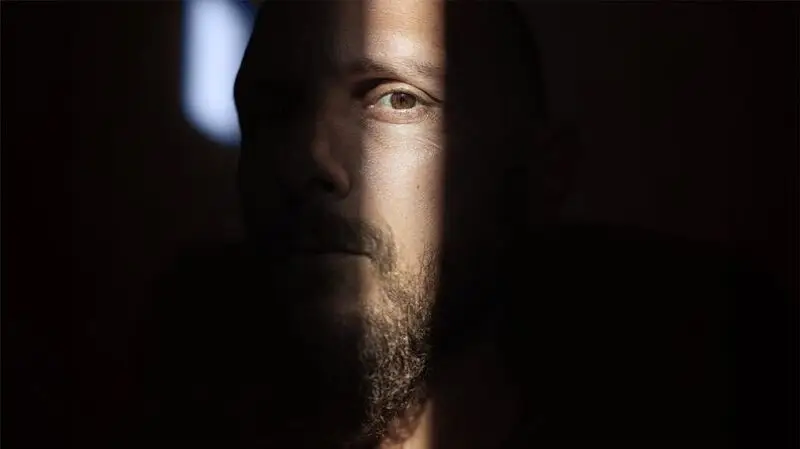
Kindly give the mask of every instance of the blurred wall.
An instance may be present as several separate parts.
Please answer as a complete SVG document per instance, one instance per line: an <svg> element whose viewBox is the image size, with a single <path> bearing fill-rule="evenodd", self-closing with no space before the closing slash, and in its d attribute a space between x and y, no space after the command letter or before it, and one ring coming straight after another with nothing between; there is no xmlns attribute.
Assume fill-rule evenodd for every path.
<svg viewBox="0 0 800 449"><path fill-rule="evenodd" d="M86 446L101 445L111 415L125 403L125 345L151 281L187 242L235 238L238 232L233 181L237 153L206 141L182 119L178 98L181 9L179 2L22 2L2 4L2 30L3 267L4 338L14 344L4 376L25 386L6 394L6 438L24 438L25 446L53 447L70 437ZM718 243L741 251L784 283L796 274L797 220L797 16L794 4L751 4L537 5L529 7L542 47L544 67L556 116L572 120L582 133L586 152L577 193L567 213L573 219L636 225Z"/></svg>

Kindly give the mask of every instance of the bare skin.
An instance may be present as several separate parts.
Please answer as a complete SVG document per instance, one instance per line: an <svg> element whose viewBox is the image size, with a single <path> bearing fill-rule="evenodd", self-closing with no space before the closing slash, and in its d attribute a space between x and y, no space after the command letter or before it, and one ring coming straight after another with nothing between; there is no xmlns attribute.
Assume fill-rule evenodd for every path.
<svg viewBox="0 0 800 449"><path fill-rule="evenodd" d="M670 238L647 250L648 237L621 236L606 228L527 235L529 221L547 222L562 200L573 146L545 128L526 55L519 53L521 39L496 2L434 2L426 0L373 0L369 2L269 1L258 19L237 80L236 99L243 135L239 181L248 240L231 251L177 271L177 288L167 290L154 335L155 363L149 364L155 397L164 399L143 438L162 443L163 429L172 433L172 444L262 448L421 449L480 449L522 447L584 447L607 443L621 447L726 447L712 444L732 436L726 377L733 372L726 354L740 354L720 331L729 328L726 299L737 288L726 279L719 295L716 274L698 287L718 261L683 256ZM737 421L759 440L769 432L755 432L763 416L745 415ZM766 328L754 326L740 341L757 340ZM760 359L736 361L762 371ZM747 345L753 353L781 342ZM762 415L767 406L737 408ZM773 382L758 381L758 391Z"/></svg>
<svg viewBox="0 0 800 449"><path fill-rule="evenodd" d="M236 97L243 134L240 186L249 215L248 232L257 241L287 241L288 274L281 277L290 296L313 297L314 340L330 342L323 353L361 351L365 381L367 416L362 434L379 438L380 447L429 448L435 438L461 448L488 448L501 441L515 408L507 402L514 394L491 389L503 383L503 372L486 348L467 351L441 364L437 371L447 386L437 387L424 375L432 363L427 352L443 247L457 254L498 241L504 232L484 215L495 214L503 174L514 161L503 148L532 133L533 123L526 112L534 109L512 54L494 36L464 35L455 52L447 55L447 24L481 28L498 23L492 15L457 13L446 20L445 3L426 0L377 0L368 2L270 3L259 18L237 80ZM436 402L448 402L448 422L436 423L436 436L431 431ZM445 187L445 165L462 167L448 181L454 196ZM486 398L454 401L470 391L486 391ZM326 286L310 294L306 289L313 278ZM287 226L278 228L269 217L289 217ZM475 436L463 431L464 425L477 430ZM516 89L500 89L507 84L517 85ZM337 339L343 332L354 337ZM301 313L298 323L308 323Z"/></svg>

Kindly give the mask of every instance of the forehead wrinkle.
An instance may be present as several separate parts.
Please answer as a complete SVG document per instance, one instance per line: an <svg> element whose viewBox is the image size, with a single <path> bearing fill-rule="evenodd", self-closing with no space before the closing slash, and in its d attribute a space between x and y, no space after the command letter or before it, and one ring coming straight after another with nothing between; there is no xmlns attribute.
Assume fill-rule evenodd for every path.
<svg viewBox="0 0 800 449"><path fill-rule="evenodd" d="M363 48L358 48L352 43L345 40L329 50L326 56L334 71L341 74L361 74L369 72L397 72L401 74L423 76L429 78L435 78L444 76L445 51L441 46L432 44L426 40L421 40L398 34L388 35L384 32L372 32L365 35Z"/></svg>
<svg viewBox="0 0 800 449"><path fill-rule="evenodd" d="M345 52L355 59L374 61L389 67L414 69L417 74L433 78L442 75L445 58L444 37L441 26L444 17L442 5L434 6L437 2L430 0L374 0L363 3L361 30L361 54L353 55L352 49L344 48ZM424 70L436 67L437 70ZM345 55L335 55L340 58ZM351 62L346 57L344 61Z"/></svg>
<svg viewBox="0 0 800 449"><path fill-rule="evenodd" d="M387 60L410 61L420 66L442 67L445 60L445 50L442 45L427 39L420 40L401 34L393 34L388 36L384 33L370 33L366 35L365 56L378 60Z"/></svg>

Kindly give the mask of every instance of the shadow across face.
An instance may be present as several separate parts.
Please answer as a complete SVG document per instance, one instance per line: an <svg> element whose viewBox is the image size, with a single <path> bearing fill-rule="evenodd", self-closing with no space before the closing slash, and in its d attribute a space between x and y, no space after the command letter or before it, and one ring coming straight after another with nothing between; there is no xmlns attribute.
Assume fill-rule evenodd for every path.
<svg viewBox="0 0 800 449"><path fill-rule="evenodd" d="M491 291L504 246L514 242L509 223L503 219L524 200L522 181L530 145L530 126L542 110L516 54L516 33L509 33L507 5L446 4L419 0L364 2L266 2L261 9L236 82L235 94L242 132L239 180L247 239L242 248L223 257L225 267L195 269L192 281L211 280L190 292L173 291L172 297L195 297L190 307L173 307L170 322L182 324L160 347L164 366L196 367L186 379L156 380L170 390L174 415L184 414L185 422L202 422L248 447L372 447L382 441L399 441L412 434L430 396L429 375L444 360L472 342L484 338L492 314ZM451 28L480 30L486 33L452 33Z"/></svg>
<svg viewBox="0 0 800 449"><path fill-rule="evenodd" d="M239 183L248 239L236 249L189 259L166 279L147 326L145 400L144 441L246 447L371 447L410 439L424 447L577 447L612 441L619 446L712 447L731 436L728 404L738 368L772 363L761 349L786 345L777 327L780 306L764 313L767 292L724 261L673 241L634 232L605 229L528 233L529 226L545 223L562 193L545 178L562 179L561 147L545 137L545 110L534 52L519 44L529 39L515 12L502 2L431 2L427 0L374 0L370 2L268 2L262 7L238 77L235 94L243 136ZM769 419L742 412L736 423L758 422L746 432L770 428ZM743 368L745 382L774 385ZM758 308L740 296L757 290ZM760 396L751 394L752 404L766 404Z"/></svg>

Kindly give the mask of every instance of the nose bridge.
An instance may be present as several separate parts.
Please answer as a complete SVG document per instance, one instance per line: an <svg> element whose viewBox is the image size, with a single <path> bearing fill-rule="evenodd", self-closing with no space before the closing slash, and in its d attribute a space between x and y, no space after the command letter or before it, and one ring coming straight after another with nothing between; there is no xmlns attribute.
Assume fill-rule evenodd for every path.
<svg viewBox="0 0 800 449"><path fill-rule="evenodd" d="M318 164L325 164L328 160L333 158L332 144L334 145L336 131L334 129L332 108L330 102L327 98L322 100L313 119L311 142L309 150L313 161Z"/></svg>
<svg viewBox="0 0 800 449"><path fill-rule="evenodd" d="M345 149L348 144L347 132L346 113L333 94L329 94L324 96L314 117L314 122L311 128L312 135L310 141L310 160L313 165L312 176L317 178L310 181L316 185L325 185L327 189L344 196L349 192L351 185L351 180L347 162L348 153Z"/></svg>

